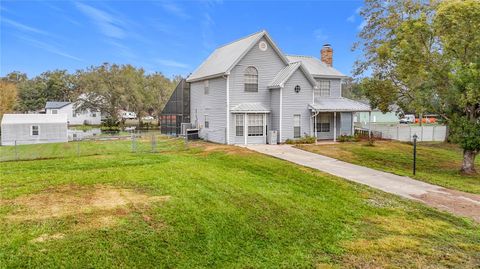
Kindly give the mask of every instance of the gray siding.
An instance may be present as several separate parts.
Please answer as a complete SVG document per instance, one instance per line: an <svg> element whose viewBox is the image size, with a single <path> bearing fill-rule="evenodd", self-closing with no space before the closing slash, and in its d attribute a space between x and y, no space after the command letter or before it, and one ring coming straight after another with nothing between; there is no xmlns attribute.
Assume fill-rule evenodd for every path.
<svg viewBox="0 0 480 269"><path fill-rule="evenodd" d="M311 135L311 126L312 122L310 118L311 113L307 105L312 102L313 94L313 87L299 68L289 79L282 90L283 101L282 118L282 129L280 142L283 142L287 139L293 139L294 135L293 130L293 115L297 114L301 114L301 136ZM301 88L299 93L294 92L294 87L298 84Z"/></svg>
<svg viewBox="0 0 480 269"><path fill-rule="evenodd" d="M191 123L201 129L199 134L201 138L210 141L220 143L225 143L226 121L226 79L224 78L209 79L209 93L204 95L204 81L202 81L191 83ZM209 128L205 128L204 124L205 120L205 115L208 115L209 123Z"/></svg>
<svg viewBox="0 0 480 269"><path fill-rule="evenodd" d="M287 65L281 60L279 55L275 52L270 43L266 51L261 51L258 46L258 43L262 41L267 41L263 37L245 56L232 70L230 74L230 108L241 103L261 103L263 104L271 109L271 90L267 89L268 85L279 71ZM244 92L244 70L249 66L254 66L258 71L258 92ZM230 116L230 142L234 143L240 139L235 137L235 127L233 113ZM248 137L254 142L259 142L261 138L255 137ZM267 124L269 124L268 129L271 129L269 121L269 117L267 114Z"/></svg>
<svg viewBox="0 0 480 269"><path fill-rule="evenodd" d="M271 130L279 130L280 109L280 89L274 89L270 90L271 95L270 100L271 113L270 114L271 126L268 128Z"/></svg>
<svg viewBox="0 0 480 269"><path fill-rule="evenodd" d="M34 124L2 124L1 129L2 135L1 139L2 145L14 145L17 140L17 144L33 144L63 142L68 142L67 129L67 123L36 123ZM31 125L39 125L39 136L31 136Z"/></svg>

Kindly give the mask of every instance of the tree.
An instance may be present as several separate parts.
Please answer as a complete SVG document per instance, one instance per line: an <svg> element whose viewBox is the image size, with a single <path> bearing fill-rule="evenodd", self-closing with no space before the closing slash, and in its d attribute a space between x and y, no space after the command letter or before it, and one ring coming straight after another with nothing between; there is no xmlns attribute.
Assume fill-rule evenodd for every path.
<svg viewBox="0 0 480 269"><path fill-rule="evenodd" d="M17 102L17 89L15 84L13 83L8 82L4 81L0 81L0 119L2 118L3 114L11 112L13 112Z"/></svg>
<svg viewBox="0 0 480 269"><path fill-rule="evenodd" d="M474 167L475 159L480 151L480 32L480 2L472 0L466 1L447 1L439 4L434 21L434 25L442 45L443 57L447 63L446 67L448 71L448 83L443 91L439 92L443 112L450 116L449 120L452 132L452 140L459 143L464 151L464 158L461 171L467 174L472 174L476 172Z"/></svg>
<svg viewBox="0 0 480 269"><path fill-rule="evenodd" d="M163 74L159 73L154 73L146 76L146 85L149 93L150 99L149 106L148 111L149 109L152 113L156 113L159 119L160 114L172 93L176 85L181 81L182 77L176 77L171 81L164 76Z"/></svg>
<svg viewBox="0 0 480 269"><path fill-rule="evenodd" d="M361 14L365 19L366 25L359 34L360 41L355 44L353 48L362 49L363 55L355 64L355 75L359 77L366 74L372 74L367 78L363 78L361 86L372 105L386 111L390 104L397 104L405 111L414 111L421 114L427 111L440 113L450 124L452 137L464 148L464 163L461 170L465 173L475 173L474 160L480 148L480 143L475 142L480 134L476 129L479 119L478 68L480 48L480 33L477 29L480 25L480 2L475 0L434 2L415 0L403 0L387 1L367 0Z"/></svg>

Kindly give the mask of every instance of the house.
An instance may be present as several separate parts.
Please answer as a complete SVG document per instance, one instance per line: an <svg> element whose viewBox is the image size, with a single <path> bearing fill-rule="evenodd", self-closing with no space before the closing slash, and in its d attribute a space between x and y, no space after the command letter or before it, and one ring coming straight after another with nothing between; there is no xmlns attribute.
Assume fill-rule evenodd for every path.
<svg viewBox="0 0 480 269"><path fill-rule="evenodd" d="M320 139L335 139L341 135L351 135L353 131L353 112L370 111L370 107L364 104L341 96L341 80L346 76L332 67L333 59L333 48L326 44L321 50L321 60L315 57L286 55L281 51L266 31L261 31L218 48L186 79L190 84L190 117L192 125L199 129L199 136L203 139L219 143L232 144L266 144L268 135L276 133L278 142L284 142L288 139L294 139L306 136L314 136Z"/></svg>
<svg viewBox="0 0 480 269"><path fill-rule="evenodd" d="M101 113L98 111L93 111L89 109L81 110L75 108L78 107L78 103L69 102L50 101L46 102L45 111L46 114L63 114L67 115L67 120L69 125L81 125L85 124L94 125L101 125Z"/></svg>
<svg viewBox="0 0 480 269"><path fill-rule="evenodd" d="M371 113L365 112L361 112L357 113L354 117L354 122L360 125L366 126L370 122L374 124L376 123L380 124L393 123L399 123L401 116L399 115L403 114L400 109L397 105L391 105L386 113L384 113L379 109L372 109ZM369 102L365 102L361 101L366 104L369 105Z"/></svg>
<svg viewBox="0 0 480 269"><path fill-rule="evenodd" d="M1 123L1 145L33 144L48 143L63 142L67 142L67 114L4 114Z"/></svg>

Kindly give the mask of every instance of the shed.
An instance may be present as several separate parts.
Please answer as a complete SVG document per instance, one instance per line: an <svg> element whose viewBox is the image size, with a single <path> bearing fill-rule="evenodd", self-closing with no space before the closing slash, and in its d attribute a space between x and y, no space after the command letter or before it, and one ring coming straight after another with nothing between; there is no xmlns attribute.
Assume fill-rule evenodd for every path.
<svg viewBox="0 0 480 269"><path fill-rule="evenodd" d="M29 144L51 143L62 142L68 142L67 129L68 131L67 122L67 114L4 114L1 123L1 145Z"/></svg>

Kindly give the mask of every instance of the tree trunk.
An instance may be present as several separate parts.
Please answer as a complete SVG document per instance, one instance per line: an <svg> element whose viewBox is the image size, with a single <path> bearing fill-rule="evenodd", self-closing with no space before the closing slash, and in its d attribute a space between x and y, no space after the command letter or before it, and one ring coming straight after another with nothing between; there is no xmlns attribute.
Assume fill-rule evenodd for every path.
<svg viewBox="0 0 480 269"><path fill-rule="evenodd" d="M475 174L476 172L474 165L475 163L475 158L478 153L478 151L474 150L464 150L464 156L461 171L464 174L469 174L467 175Z"/></svg>

